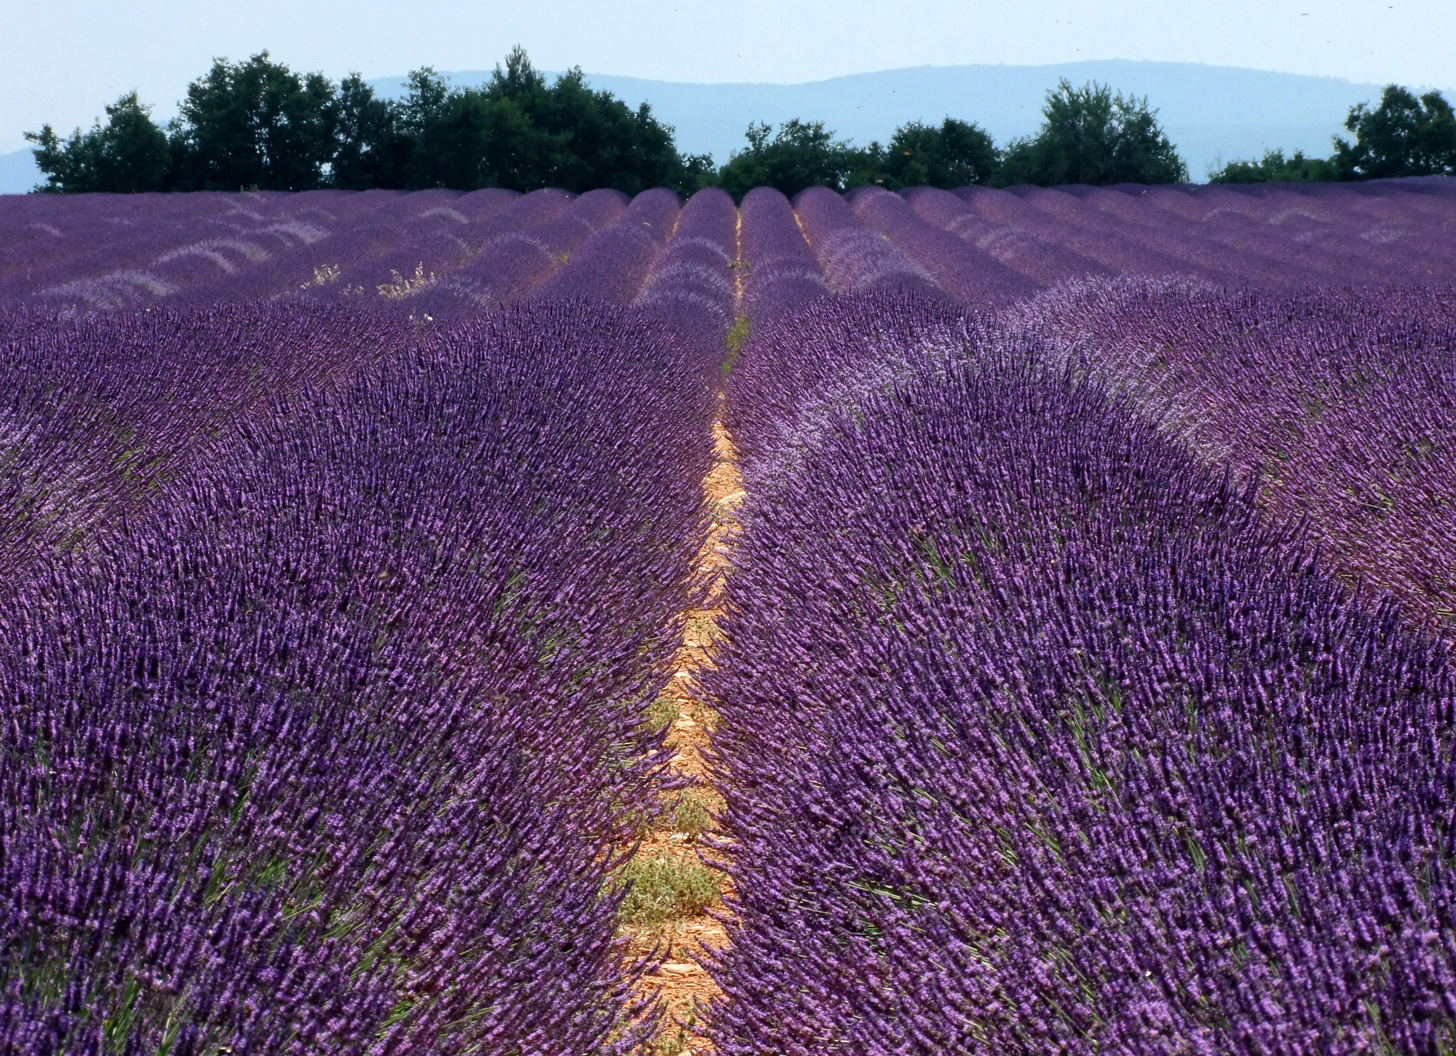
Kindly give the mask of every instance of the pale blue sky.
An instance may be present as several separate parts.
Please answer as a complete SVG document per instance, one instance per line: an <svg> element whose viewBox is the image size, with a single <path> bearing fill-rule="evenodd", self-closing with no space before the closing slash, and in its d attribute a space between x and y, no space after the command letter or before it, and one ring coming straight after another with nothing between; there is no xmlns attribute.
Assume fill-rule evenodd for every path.
<svg viewBox="0 0 1456 1056"><path fill-rule="evenodd" d="M105 103L135 86L162 118L215 55L238 59L264 48L298 70L321 70L335 78L354 68L369 76L397 74L427 63L443 70L490 68L514 42L524 44L537 65L683 81L754 81L788 83L904 66L976 63L1032 64L1098 58L1189 61L1427 86L1456 84L1456 0L1102 0L1096 4L1059 0L742 0L732 3L679 0L553 0L504 3L496 0L17 0L0 0L0 153L24 146L22 133L49 121L63 131L90 123Z"/></svg>

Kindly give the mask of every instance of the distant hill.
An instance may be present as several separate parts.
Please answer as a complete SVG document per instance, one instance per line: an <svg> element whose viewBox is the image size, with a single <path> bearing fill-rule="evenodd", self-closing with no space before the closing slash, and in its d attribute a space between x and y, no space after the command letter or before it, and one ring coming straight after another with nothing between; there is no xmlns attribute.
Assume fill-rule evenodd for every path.
<svg viewBox="0 0 1456 1056"><path fill-rule="evenodd" d="M35 165L31 151L29 149L0 155L0 193L21 193L29 191L34 185L42 181L43 176Z"/></svg>
<svg viewBox="0 0 1456 1056"><path fill-rule="evenodd" d="M979 122L1001 143L1037 129L1044 93L1063 77L1078 85L1095 78L1125 92L1146 95L1199 182L1216 161L1254 157L1274 147L1325 156L1351 105L1378 97L1381 86L1338 79L1197 64L1106 60L1039 66L989 66L922 67L860 74L794 85L740 83L700 84L659 81L602 74L588 74L589 82L632 104L649 101L658 117L676 128L680 148L692 153L710 153L719 164L744 143L744 131L751 120L778 123L792 117L823 120L836 132L861 144L888 138L896 126L915 118L935 123L947 115ZM26 191L40 178L28 151L0 155L0 194ZM372 83L382 96L401 95L405 77L376 78ZM460 71L447 74L456 85L477 85L489 78L489 71Z"/></svg>

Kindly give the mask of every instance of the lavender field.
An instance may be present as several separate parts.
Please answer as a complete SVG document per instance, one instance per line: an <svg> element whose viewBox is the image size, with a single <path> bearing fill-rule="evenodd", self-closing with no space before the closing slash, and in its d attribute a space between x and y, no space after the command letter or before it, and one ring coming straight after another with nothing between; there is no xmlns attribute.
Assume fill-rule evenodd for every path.
<svg viewBox="0 0 1456 1056"><path fill-rule="evenodd" d="M0 1054L389 1053L942 1056L949 1053L1456 1054L1456 180L1420 178L1359 184L883 190L725 193L447 191L0 197ZM634 924L658 867L713 879L711 894Z"/></svg>

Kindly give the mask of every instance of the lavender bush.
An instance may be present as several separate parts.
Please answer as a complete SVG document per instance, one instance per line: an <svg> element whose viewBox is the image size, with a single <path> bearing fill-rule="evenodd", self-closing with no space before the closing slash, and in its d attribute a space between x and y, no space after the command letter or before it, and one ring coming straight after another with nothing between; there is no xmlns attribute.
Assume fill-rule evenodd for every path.
<svg viewBox="0 0 1456 1056"><path fill-rule="evenodd" d="M709 188L696 193L681 210L670 242L655 258L634 304L669 324L681 334L698 343L720 349L737 313L737 290L733 271L738 258L737 211L730 196L718 188Z"/></svg>
<svg viewBox="0 0 1456 1056"><path fill-rule="evenodd" d="M817 186L802 191L794 198L794 208L804 234L823 268L826 283L836 293L866 292L878 289L934 293L937 288L929 272L897 248L890 239L868 229L859 221L843 198L827 187Z"/></svg>
<svg viewBox="0 0 1456 1056"><path fill-rule="evenodd" d="M614 931L625 892L609 880L660 801L666 751L648 716L705 585L692 575L706 525L700 495L720 406L747 480L723 649L703 679L722 717L712 751L727 801L734 944L709 966L725 991L705 1029L722 1054L1456 1053L1456 840L1455 639L1456 296L1451 281L1452 180L1403 180L1353 186L857 191L699 195L478 191L0 198L0 1054L619 1053L648 1048L654 1025Z"/></svg>
<svg viewBox="0 0 1456 1056"><path fill-rule="evenodd" d="M1408 614L1437 628L1449 639L1456 633L1456 292L1449 288L1332 288L1286 296L1131 281L1062 288L1019 311L1017 324L1041 336L1073 370L1120 394L1207 463L1228 467L1240 481L1258 478L1260 501L1277 517L1307 517L1333 568L1349 581L1396 594Z"/></svg>
<svg viewBox="0 0 1456 1056"><path fill-rule="evenodd" d="M616 899L602 892L632 811L642 809L659 737L643 732L642 712L667 679L681 612L697 595L690 571L702 531L698 483L711 460L704 368L663 330L622 309L542 306L508 312L445 334L346 386L277 393L206 462L166 485L161 500L125 513L90 553L51 552L0 617L0 840L0 943L0 1050L11 1052L614 1052L632 1046L630 982L612 938Z"/></svg>
<svg viewBox="0 0 1456 1056"><path fill-rule="evenodd" d="M1034 346L1005 348L986 330L975 345L885 392L868 387L788 465L768 474L748 466L748 502L723 656L708 680L724 719L714 746L726 780L737 930L713 972L726 993L707 1028L719 1053L1212 1053L1443 1052L1456 1042L1456 884L1452 872L1455 680L1442 647L1407 629L1392 606L1366 607L1326 575L1298 532L1269 526L1247 492L1206 470L1101 390L1039 367ZM860 327L846 327L839 347L813 350L824 361L853 345ZM904 327L905 306L886 303L886 326ZM758 345L741 354L745 379Z"/></svg>
<svg viewBox="0 0 1456 1056"><path fill-rule="evenodd" d="M927 221L902 197L875 186L868 186L851 191L848 201L859 220L873 233L881 236L926 271L940 290L953 299L968 306L999 307L1030 296L1040 289L1040 285L1008 267L984 250Z"/></svg>
<svg viewBox="0 0 1456 1056"><path fill-rule="evenodd" d="M829 294L822 268L805 239L788 199L774 188L760 187L752 190L743 198L740 209L741 225L741 272L743 279L743 307L755 324Z"/></svg>

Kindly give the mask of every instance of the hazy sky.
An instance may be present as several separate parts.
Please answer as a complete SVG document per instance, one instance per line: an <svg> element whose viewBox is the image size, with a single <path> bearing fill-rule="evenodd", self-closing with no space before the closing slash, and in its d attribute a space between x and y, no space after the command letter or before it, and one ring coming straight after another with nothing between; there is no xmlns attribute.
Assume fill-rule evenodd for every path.
<svg viewBox="0 0 1456 1056"><path fill-rule="evenodd" d="M129 0L0 0L0 152L24 147L22 133L49 121L63 131L89 122L120 93L135 87L160 117L170 116L187 83L204 72L215 55L238 59L265 48L297 70L321 70L335 78L354 68L369 76L398 74L424 64L444 70L491 68L514 42L524 44L536 65L673 80L794 82L903 66L975 63L1031 64L1102 58L1190 61L1415 85L1456 85L1456 0L966 0L587 0Z"/></svg>

